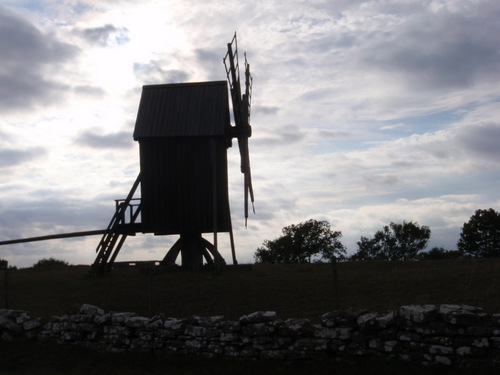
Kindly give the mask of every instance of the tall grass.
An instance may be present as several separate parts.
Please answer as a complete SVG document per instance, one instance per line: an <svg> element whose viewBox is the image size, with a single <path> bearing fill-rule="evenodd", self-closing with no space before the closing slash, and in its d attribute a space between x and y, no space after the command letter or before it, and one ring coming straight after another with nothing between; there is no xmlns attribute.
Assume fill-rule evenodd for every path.
<svg viewBox="0 0 500 375"><path fill-rule="evenodd" d="M296 317L307 318L317 321L322 314L335 309L336 304L331 264L307 264L267 265L253 265L250 272L227 271L217 275L209 272L195 273L173 273L161 272L159 267L141 270L134 268L117 268L109 275L102 278L87 278L88 266L76 266L48 269L34 268L9 271L9 308L29 310L33 316L46 316L65 314L74 304L83 303L94 304L106 310L119 311L132 311L144 316L162 314L173 317L224 315L227 319L236 319L245 314L261 310L275 310L280 318ZM416 262L347 262L338 264L338 279L339 301L341 309L351 307L380 310L398 307L405 304L435 304L448 303L480 306L491 312L500 312L500 259L465 259ZM0 281L0 296L5 295L4 284Z"/></svg>

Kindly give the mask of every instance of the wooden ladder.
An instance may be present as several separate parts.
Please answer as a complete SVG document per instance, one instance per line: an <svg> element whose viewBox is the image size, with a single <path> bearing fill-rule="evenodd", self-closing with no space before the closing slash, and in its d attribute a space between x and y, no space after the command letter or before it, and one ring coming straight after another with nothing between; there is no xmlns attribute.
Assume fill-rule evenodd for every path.
<svg viewBox="0 0 500 375"><path fill-rule="evenodd" d="M128 235L135 235L135 230L131 229L139 215L141 210L140 203L136 209L135 212L131 213L129 223L125 223L125 216L135 193L140 182L140 174L139 174L126 199L117 204L115 212L111 220L96 249L97 256L91 267L90 274L93 276L100 276L110 271L116 258Z"/></svg>

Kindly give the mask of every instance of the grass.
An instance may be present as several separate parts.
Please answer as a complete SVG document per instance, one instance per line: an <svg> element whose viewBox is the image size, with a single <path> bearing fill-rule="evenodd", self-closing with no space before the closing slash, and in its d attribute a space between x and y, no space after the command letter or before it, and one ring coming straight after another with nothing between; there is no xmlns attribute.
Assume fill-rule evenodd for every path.
<svg viewBox="0 0 500 375"><path fill-rule="evenodd" d="M228 319L237 319L242 315L261 310L274 310L282 320L289 317L309 318L316 323L322 314L335 309L332 264L304 264L300 265L254 265L250 271L229 271L219 274L207 273L163 273L156 267L151 272L134 268L117 268L108 276L101 278L87 278L88 266L73 266L48 269L38 268L10 270L8 274L8 308L28 310L32 316L48 317L67 313L74 304L85 303L94 304L108 311L132 311L144 316L162 314L173 317L224 315ZM480 306L491 312L500 312L500 259L465 259L416 262L393 262L339 263L337 267L340 308L350 307L380 310L398 307L405 304L466 304ZM348 374L397 373L416 374L422 371L420 367L371 359L339 362L246 362L184 358L161 357L145 353L120 354L95 352L88 349L21 342L6 343L0 341L0 374L131 374L140 373L163 374L212 374L237 372L241 374ZM0 307L4 303L5 285L0 277ZM442 369L424 370L429 374L459 373Z"/></svg>
<svg viewBox="0 0 500 375"><path fill-rule="evenodd" d="M150 274L147 269L142 272L136 268L117 268L109 275L102 278L87 278L88 266L73 266L48 269L33 268L9 271L8 304L10 308L28 310L35 316L47 317L66 314L73 304L87 303L96 305L108 311L132 311L146 317L161 313L167 316L180 318L192 315L210 316L223 315L228 319L237 319L242 315L261 310L274 310L280 318L301 317L317 321L323 313L334 310L336 305L331 264L290 264L285 265L254 265L250 271L242 272L231 271L215 274L209 272L197 273L161 273L157 267ZM405 304L468 304L482 307L491 312L500 312L500 259L464 259L417 262L382 262L338 263L338 284L340 308L353 307L380 310L398 307ZM3 301L5 285L0 281L0 305Z"/></svg>

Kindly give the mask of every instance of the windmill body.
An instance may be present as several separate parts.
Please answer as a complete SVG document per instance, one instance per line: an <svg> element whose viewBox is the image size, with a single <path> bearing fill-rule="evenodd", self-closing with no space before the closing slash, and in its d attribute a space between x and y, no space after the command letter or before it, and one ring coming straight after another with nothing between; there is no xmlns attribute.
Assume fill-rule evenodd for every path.
<svg viewBox="0 0 500 375"><path fill-rule="evenodd" d="M227 172L227 148L231 145L227 86L225 81L214 82L144 86L133 138L140 144L142 232L160 235L195 232L199 233L220 232L229 232L231 227L229 206Z"/></svg>
<svg viewBox="0 0 500 375"><path fill-rule="evenodd" d="M138 141L140 147L142 232L163 235L179 234L181 237L164 259L164 263L174 263L180 251L182 258L182 264L186 269L195 270L200 268L204 260L222 265L224 260L213 246L201 237L202 233L231 232L231 220L229 206L227 170L227 149L231 144L227 85L225 81L144 86L138 113L134 134L134 139Z"/></svg>

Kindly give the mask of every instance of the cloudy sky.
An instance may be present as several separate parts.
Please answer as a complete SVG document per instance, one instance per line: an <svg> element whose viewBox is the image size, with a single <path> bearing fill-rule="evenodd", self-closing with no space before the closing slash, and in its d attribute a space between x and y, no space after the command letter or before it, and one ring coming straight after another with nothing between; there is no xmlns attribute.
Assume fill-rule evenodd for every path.
<svg viewBox="0 0 500 375"><path fill-rule="evenodd" d="M131 138L143 84L225 80L223 61L227 43L237 30L240 53L245 49L253 72L251 160L257 214L249 218L248 230L243 226L243 178L239 171L239 155L236 144L229 151L230 196L238 259L240 263L253 262L253 252L264 240L278 237L282 227L312 218L329 221L333 228L343 233L342 241L352 255L357 249L356 242L362 236L371 236L385 224L412 220L432 228L430 247L456 248L462 226L478 208L500 209L499 185L500 179L500 3L496 0L373 0L241 1L173 0L163 1L109 0L1 0L0 9L0 240L106 228L114 210L114 199L125 198L139 171L138 144ZM37 242L0 247L0 257L19 267L30 266L41 258L52 256L76 264L92 264L99 237L91 237ZM142 234L128 239L117 260L162 259L175 238ZM222 256L231 261L227 234L219 235Z"/></svg>

